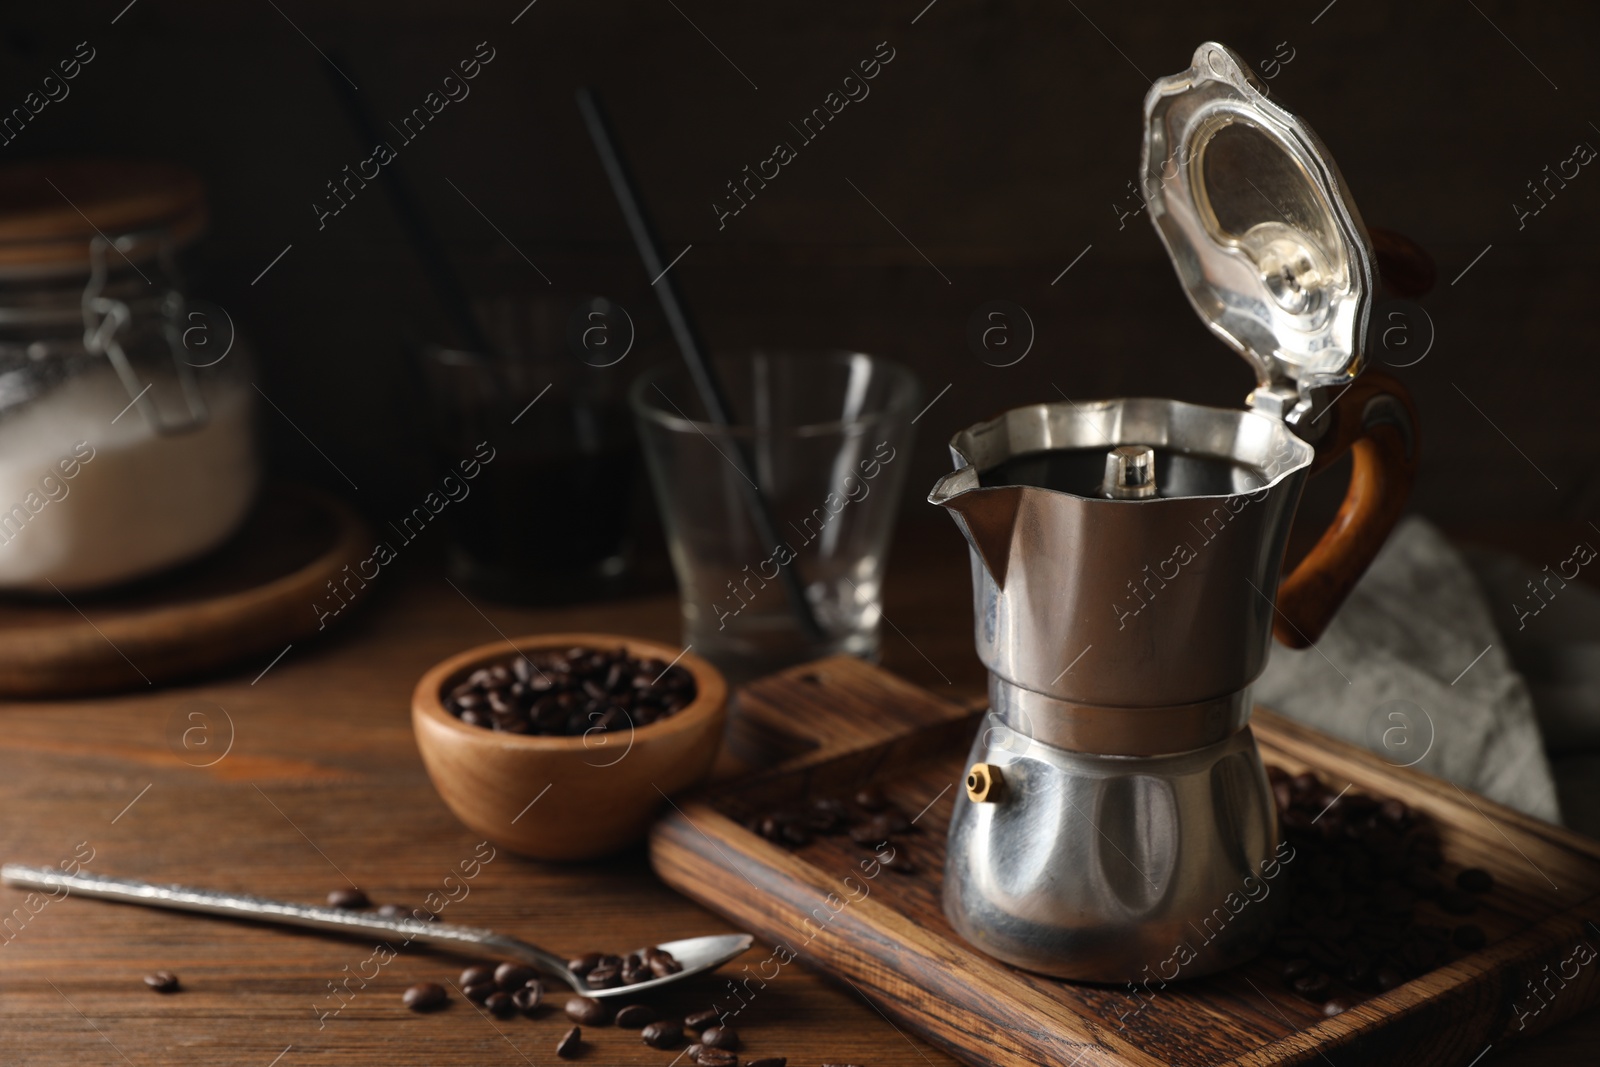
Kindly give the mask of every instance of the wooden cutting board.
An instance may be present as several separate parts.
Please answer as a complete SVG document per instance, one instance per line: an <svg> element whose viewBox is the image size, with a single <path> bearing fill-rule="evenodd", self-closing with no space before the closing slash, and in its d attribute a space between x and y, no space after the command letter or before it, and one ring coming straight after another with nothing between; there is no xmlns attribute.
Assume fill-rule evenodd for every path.
<svg viewBox="0 0 1600 1067"><path fill-rule="evenodd" d="M239 531L201 559L137 583L94 594L0 597L0 698L46 698L100 692L134 691L246 662L265 668L293 642L310 639L322 629L316 607L328 612L327 623L346 615L327 583L345 580L357 563L371 554L374 540L364 521L348 506L322 491L291 484L270 484Z"/></svg>
<svg viewBox="0 0 1600 1067"><path fill-rule="evenodd" d="M1600 845L1262 710L1253 726L1264 760L1294 773L1313 769L1331 786L1398 798L1433 820L1441 834L1446 871L1471 866L1489 869L1497 883L1471 920L1488 934L1488 945L1332 1018L1286 989L1278 963L1266 957L1226 974L1177 983L1153 996L1121 1027L1134 1002L1128 988L1075 984L1023 972L977 953L953 932L939 906L944 840L953 803L967 803L961 782L977 715L857 660L837 658L783 672L743 690L738 711L746 757L780 761L745 780L717 785L659 822L651 838L651 863L668 884L777 946L771 960L732 974L719 1006L731 1010L794 956L856 989L895 1023L918 1033L968 1063L1075 1067L1321 1064L1344 1067L1372 1064L1460 1065L1592 1006L1600 999L1600 925ZM917 871L862 880L858 864L866 851L843 837L822 837L792 852L744 828L751 816L815 796L848 797L870 781L917 821L918 835L905 839ZM1432 904L1419 908L1420 921L1459 922L1431 915Z"/></svg>

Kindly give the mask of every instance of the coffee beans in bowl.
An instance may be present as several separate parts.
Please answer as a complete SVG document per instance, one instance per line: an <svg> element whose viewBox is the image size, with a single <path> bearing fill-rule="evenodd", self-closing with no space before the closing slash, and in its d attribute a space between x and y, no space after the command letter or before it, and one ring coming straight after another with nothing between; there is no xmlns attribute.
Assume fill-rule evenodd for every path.
<svg viewBox="0 0 1600 1067"><path fill-rule="evenodd" d="M726 712L727 685L718 670L690 651L669 645L609 634L565 633L523 638L476 648L441 662L423 676L413 693L412 720L420 754L436 789L451 811L474 832L513 852L544 860L583 860L611 854L642 839L666 797L695 784L709 771L719 749Z"/></svg>
<svg viewBox="0 0 1600 1067"><path fill-rule="evenodd" d="M444 695L444 707L465 724L511 733L550 736L584 736L594 732L618 731L648 725L682 710L693 701L697 691L693 675L681 666L653 657L634 656L626 647L599 650L582 647L519 653L476 669Z"/></svg>

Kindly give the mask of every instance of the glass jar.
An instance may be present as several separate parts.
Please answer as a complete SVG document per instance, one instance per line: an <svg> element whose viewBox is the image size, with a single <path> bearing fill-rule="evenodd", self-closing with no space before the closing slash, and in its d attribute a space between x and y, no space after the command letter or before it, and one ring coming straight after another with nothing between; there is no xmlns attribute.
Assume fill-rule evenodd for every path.
<svg viewBox="0 0 1600 1067"><path fill-rule="evenodd" d="M195 174L167 165L95 161L0 167L0 332L0 590L68 593L114 586L193 559L225 540L245 518L259 484L248 361L225 310L189 300L180 281L177 259L205 222L204 188Z"/></svg>

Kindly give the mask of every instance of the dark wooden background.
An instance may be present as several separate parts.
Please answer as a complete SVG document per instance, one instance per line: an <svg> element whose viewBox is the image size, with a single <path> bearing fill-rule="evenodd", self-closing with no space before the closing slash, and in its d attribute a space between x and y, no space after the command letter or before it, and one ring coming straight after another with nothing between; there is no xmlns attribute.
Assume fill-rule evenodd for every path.
<svg viewBox="0 0 1600 1067"><path fill-rule="evenodd" d="M1199 41L1219 38L1273 74L1272 92L1308 117L1334 151L1368 221L1407 232L1437 256L1441 287L1427 303L1437 338L1426 360L1400 372L1418 395L1428 448L1415 506L1438 520L1584 518L1598 499L1589 310L1596 285L1600 178L1583 171L1519 232L1513 201L1583 140L1600 147L1592 64L1600 21L1591 5L1515 5L1505 0L1302 0L1216 4L923 0L881 4L689 0L396 2L281 0L222 5L176 0L14 6L0 17L0 105L10 108L82 39L98 51L64 101L48 106L0 156L0 162L61 153L143 154L185 160L209 179L215 211L198 285L232 312L256 344L265 390L361 488L357 503L372 512L411 506L427 474L419 389L407 369L415 341L448 333L382 191L372 185L319 233L312 205L328 180L369 153L344 118L319 49L337 56L379 117L399 119L483 40L497 57L400 157L457 263L477 292L544 293L561 302L595 291L621 300L640 324L639 348L609 373L626 377L664 353L662 325L571 102L577 84L602 87L672 251L694 245L676 268L715 347L847 345L892 356L916 368L929 396L954 385L923 420L907 493L909 511L946 462L942 443L954 430L1013 404L1056 398L1156 393L1237 405L1250 385L1243 363L1208 336L1189 309L1145 216L1119 221L1138 164L1143 94L1153 78L1182 69ZM711 203L745 163L755 163L883 40L895 60L746 210L719 231ZM977 360L964 341L968 317L993 298L1019 302L1036 323L1037 343L1020 365L997 369ZM274 464L344 493L349 488L282 418L264 417ZM289 244L294 247L254 286L250 281ZM863 194L937 266L908 246Z"/></svg>

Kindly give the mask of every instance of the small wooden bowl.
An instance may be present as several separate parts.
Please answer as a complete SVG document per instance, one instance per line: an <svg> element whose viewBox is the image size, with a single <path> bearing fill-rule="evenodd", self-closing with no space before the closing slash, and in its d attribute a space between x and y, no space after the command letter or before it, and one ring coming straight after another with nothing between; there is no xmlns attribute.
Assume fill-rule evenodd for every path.
<svg viewBox="0 0 1600 1067"><path fill-rule="evenodd" d="M444 660L422 676L413 694L412 720L419 751L434 786L451 811L473 831L516 853L545 860L582 860L616 852L643 839L663 799L696 783L708 773L718 751L726 715L727 684L719 671L700 657L651 641L609 634L560 633L529 636L478 647ZM575 647L609 650L624 648L634 657L674 661L691 673L697 696L678 712L648 725L586 737L516 735L465 724L446 710L441 697L479 667L508 660L516 653Z"/></svg>

